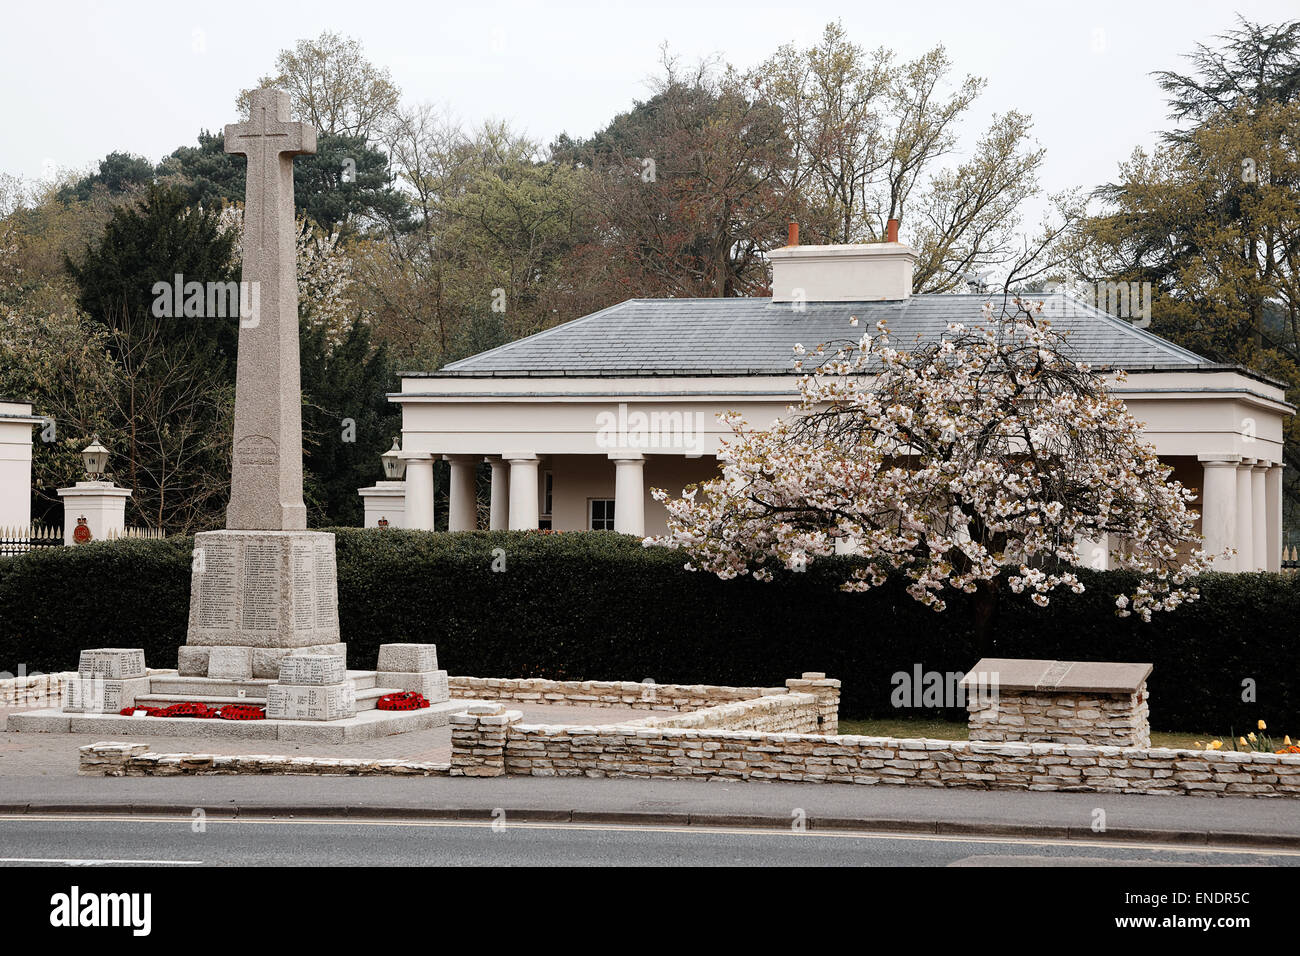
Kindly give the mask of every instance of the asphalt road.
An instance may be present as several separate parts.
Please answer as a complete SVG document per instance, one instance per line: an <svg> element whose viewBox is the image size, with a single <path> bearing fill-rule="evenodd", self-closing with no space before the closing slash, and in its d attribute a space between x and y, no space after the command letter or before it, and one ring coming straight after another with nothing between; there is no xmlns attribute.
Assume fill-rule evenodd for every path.
<svg viewBox="0 0 1300 956"><path fill-rule="evenodd" d="M1295 801L1080 793L1036 793L958 789L797 784L514 777L484 778L358 778L301 776L117 778L0 776L0 814L45 813L185 814L202 807L211 816L377 817L488 820L494 807L515 813L531 811L536 821L661 824L699 823L702 817L757 816L780 826L802 813L815 831L830 821L853 821L855 830L900 831L952 836L975 832L1050 839L1072 836L1090 842L1100 810L1110 835L1148 840L1155 831L1179 837L1178 842L1230 846L1274 844L1294 847L1300 844L1300 814ZM726 825L734 821L712 819L704 822ZM640 817L609 819L610 814Z"/></svg>
<svg viewBox="0 0 1300 956"><path fill-rule="evenodd" d="M145 866L356 865L489 866L567 865L580 866L624 865L631 860L642 866L1040 866L1265 865L1300 866L1300 850L1238 850L1117 843L958 837L863 832L816 833L791 829L747 830L702 827L529 824L384 820L371 822L314 820L207 820L199 833L190 817L149 818L61 815L0 817L0 865L141 865Z"/></svg>

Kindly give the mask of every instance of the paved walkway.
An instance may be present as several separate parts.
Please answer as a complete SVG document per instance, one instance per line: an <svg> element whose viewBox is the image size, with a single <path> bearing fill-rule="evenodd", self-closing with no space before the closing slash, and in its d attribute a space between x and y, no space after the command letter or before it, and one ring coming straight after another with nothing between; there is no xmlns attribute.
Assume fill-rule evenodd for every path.
<svg viewBox="0 0 1300 956"><path fill-rule="evenodd" d="M445 727L393 735L369 741L340 744L299 743L273 740L242 740L196 736L172 737L144 732L132 739L150 744L150 749L157 752L345 757L401 758L421 761L446 762L450 760L450 728ZM103 740L103 734L9 733L0 729L0 776L76 776L78 760L78 747ZM504 702L509 709L521 710L526 721L536 723L603 725L651 717L650 712L625 708L606 708L523 704ZM28 708L0 708L0 728L4 727L7 716Z"/></svg>

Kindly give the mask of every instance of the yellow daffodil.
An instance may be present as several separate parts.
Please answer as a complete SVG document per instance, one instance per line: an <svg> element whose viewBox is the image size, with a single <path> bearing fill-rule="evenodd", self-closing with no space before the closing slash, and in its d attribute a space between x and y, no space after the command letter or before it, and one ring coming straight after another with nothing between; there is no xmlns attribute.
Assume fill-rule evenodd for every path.
<svg viewBox="0 0 1300 956"><path fill-rule="evenodd" d="M1221 740L1214 740L1209 746L1210 750L1217 750L1221 749L1223 745Z"/></svg>
<svg viewBox="0 0 1300 956"><path fill-rule="evenodd" d="M1239 737L1239 746L1244 748L1248 746L1247 740L1243 737Z"/></svg>
<svg viewBox="0 0 1300 956"><path fill-rule="evenodd" d="M1257 729L1262 731L1267 729L1267 726L1264 720L1259 720L1257 725Z"/></svg>
<svg viewBox="0 0 1300 956"><path fill-rule="evenodd" d="M1257 738L1255 733L1252 732L1247 735L1247 739L1252 742L1256 741Z"/></svg>

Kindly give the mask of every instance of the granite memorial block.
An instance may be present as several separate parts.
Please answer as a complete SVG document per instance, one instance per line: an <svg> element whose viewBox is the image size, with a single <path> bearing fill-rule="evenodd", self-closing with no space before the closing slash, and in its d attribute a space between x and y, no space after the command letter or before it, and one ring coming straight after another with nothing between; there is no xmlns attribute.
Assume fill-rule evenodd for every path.
<svg viewBox="0 0 1300 956"><path fill-rule="evenodd" d="M346 666L343 658L335 655L294 655L282 659L279 671L279 683L294 685L328 685L342 683L346 678Z"/></svg>
<svg viewBox="0 0 1300 956"><path fill-rule="evenodd" d="M377 672L375 686L422 694L430 703L440 703L450 700L448 675L445 669L427 672Z"/></svg>
<svg viewBox="0 0 1300 956"><path fill-rule="evenodd" d="M377 670L381 672L429 672L438 670L436 645L425 643L390 643L380 645Z"/></svg>
<svg viewBox="0 0 1300 956"><path fill-rule="evenodd" d="M143 697L149 693L151 680L147 677L117 679L78 676L64 681L62 689L62 709L68 713L117 713L125 708L134 706L137 697Z"/></svg>
<svg viewBox="0 0 1300 956"><path fill-rule="evenodd" d="M270 684L268 690L266 717L276 719L317 720L322 721L335 720L355 716L356 710L354 686L349 680L339 684L325 685Z"/></svg>
<svg viewBox="0 0 1300 956"><path fill-rule="evenodd" d="M252 678L252 652L250 648L217 646L212 648L209 658L207 677L235 680L246 680Z"/></svg>
<svg viewBox="0 0 1300 956"><path fill-rule="evenodd" d="M84 678L99 677L118 680L144 677L147 673L143 649L101 648L82 650L79 657L78 675Z"/></svg>

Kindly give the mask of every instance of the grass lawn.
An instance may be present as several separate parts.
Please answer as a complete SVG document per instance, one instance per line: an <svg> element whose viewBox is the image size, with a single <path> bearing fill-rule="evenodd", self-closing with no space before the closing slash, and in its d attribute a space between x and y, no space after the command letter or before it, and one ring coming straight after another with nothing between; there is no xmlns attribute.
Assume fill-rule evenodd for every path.
<svg viewBox="0 0 1300 956"><path fill-rule="evenodd" d="M968 731L966 723L924 718L901 719L892 718L867 720L840 720L839 732L843 734L910 739L925 738L945 740L968 740ZM1152 747L1195 749L1195 743L1199 740L1203 744L1214 739L1217 735L1152 731Z"/></svg>

